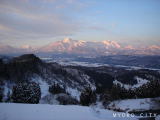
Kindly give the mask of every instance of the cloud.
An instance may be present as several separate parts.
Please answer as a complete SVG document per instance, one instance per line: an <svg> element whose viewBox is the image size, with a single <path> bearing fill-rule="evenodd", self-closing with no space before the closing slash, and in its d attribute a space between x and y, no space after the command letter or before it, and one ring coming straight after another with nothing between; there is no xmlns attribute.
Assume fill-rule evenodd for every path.
<svg viewBox="0 0 160 120"><path fill-rule="evenodd" d="M82 27L81 23L72 15L71 15L73 10L73 13L76 7L77 6L83 6L75 0L45 0L1 0L0 3L0 41L9 40L23 40L32 39L37 38L35 39L42 38L49 38L74 34L76 32ZM71 7L66 7L69 6Z"/></svg>

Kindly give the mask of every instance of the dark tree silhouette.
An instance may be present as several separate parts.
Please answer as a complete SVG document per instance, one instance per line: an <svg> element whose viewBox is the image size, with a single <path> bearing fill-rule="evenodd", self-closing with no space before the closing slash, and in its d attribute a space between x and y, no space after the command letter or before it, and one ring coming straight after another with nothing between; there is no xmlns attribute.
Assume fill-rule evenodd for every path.
<svg viewBox="0 0 160 120"><path fill-rule="evenodd" d="M35 104L39 103L40 97L41 99L41 94L40 87L37 83L33 82L29 83L20 83L13 87L13 89L12 98L13 102L18 103L30 103Z"/></svg>
<svg viewBox="0 0 160 120"><path fill-rule="evenodd" d="M88 88L85 88L84 92L83 90L80 96L80 103L85 106L88 106L95 102L96 102L96 95L95 91L92 90L91 87L86 87Z"/></svg>

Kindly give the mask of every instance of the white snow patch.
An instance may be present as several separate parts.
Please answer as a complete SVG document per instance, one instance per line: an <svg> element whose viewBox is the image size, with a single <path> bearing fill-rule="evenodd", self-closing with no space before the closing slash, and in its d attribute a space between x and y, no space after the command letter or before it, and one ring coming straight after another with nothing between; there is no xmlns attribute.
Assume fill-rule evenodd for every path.
<svg viewBox="0 0 160 120"><path fill-rule="evenodd" d="M160 115L159 115L154 119L156 120L160 120Z"/></svg>
<svg viewBox="0 0 160 120"><path fill-rule="evenodd" d="M10 96L12 93L12 88L13 84L9 83L6 82L3 87L3 91L4 89L3 94L3 101L6 101L8 98L8 94Z"/></svg>
<svg viewBox="0 0 160 120"><path fill-rule="evenodd" d="M148 80L144 79L141 78L136 76L135 79L137 80L137 84L132 86L133 88L137 88L149 82Z"/></svg>
<svg viewBox="0 0 160 120"><path fill-rule="evenodd" d="M132 85L126 84L121 83L120 81L116 80L113 81L114 84L119 84L120 86L125 88L126 89L134 89L140 87L145 84L149 82L148 80L144 79L141 78L136 76L135 79L137 80L137 84Z"/></svg>
<svg viewBox="0 0 160 120"><path fill-rule="evenodd" d="M156 98L150 98L138 99L134 99L120 100L114 101L109 104L108 107L109 108L113 110L121 110L126 112L131 111L140 111L151 110L155 110L160 109L160 106L158 102L155 102L159 100L160 100L160 97Z"/></svg>
<svg viewBox="0 0 160 120"><path fill-rule="evenodd" d="M40 77L36 76L37 77L32 78L32 81L36 82L37 84L38 82L41 90L41 98L42 98L48 94L49 94L49 90L48 92L49 87L48 83L45 81Z"/></svg>
<svg viewBox="0 0 160 120"><path fill-rule="evenodd" d="M60 64L60 65L69 66L67 65L76 66L83 66L92 67L96 67L105 66L105 64L97 63L81 62L77 61L54 61ZM108 66L107 63L106 65Z"/></svg>
<svg viewBox="0 0 160 120"><path fill-rule="evenodd" d="M60 102L56 100L56 95L49 94L47 95L42 98L41 97L40 104L47 104L58 105L59 103Z"/></svg>
<svg viewBox="0 0 160 120"><path fill-rule="evenodd" d="M81 92L79 90L71 88L68 87L66 90L71 96L79 101L80 100L80 96Z"/></svg>

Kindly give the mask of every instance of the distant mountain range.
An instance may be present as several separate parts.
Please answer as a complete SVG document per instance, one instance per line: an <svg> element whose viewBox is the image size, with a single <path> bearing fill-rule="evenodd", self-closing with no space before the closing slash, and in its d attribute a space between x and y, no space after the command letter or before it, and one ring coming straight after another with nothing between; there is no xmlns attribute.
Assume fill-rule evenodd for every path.
<svg viewBox="0 0 160 120"><path fill-rule="evenodd" d="M130 45L126 46L123 46L118 43L114 41L107 41L109 40L97 42L85 41L73 40L69 38L62 39L64 40L54 42L44 46L38 48L34 48L28 45L25 45L19 48L17 48L7 45L0 45L0 53L3 54L10 53L8 54L15 53L55 53L65 53L69 54L86 55L94 56L117 55L160 55L160 46L156 45L154 45L146 47L141 46L143 47L136 48Z"/></svg>

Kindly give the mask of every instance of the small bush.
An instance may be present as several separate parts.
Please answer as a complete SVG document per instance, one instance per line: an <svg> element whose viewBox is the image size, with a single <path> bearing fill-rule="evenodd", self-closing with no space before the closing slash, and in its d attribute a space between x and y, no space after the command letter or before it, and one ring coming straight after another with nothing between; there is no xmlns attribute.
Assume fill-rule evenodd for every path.
<svg viewBox="0 0 160 120"><path fill-rule="evenodd" d="M53 94L66 93L65 88L64 88L57 84L54 84L49 87L49 92Z"/></svg>
<svg viewBox="0 0 160 120"><path fill-rule="evenodd" d="M57 98L56 98L59 102L59 103L63 105L74 104L78 104L78 101L77 100L73 98L69 95L62 93L61 94L57 94Z"/></svg>

